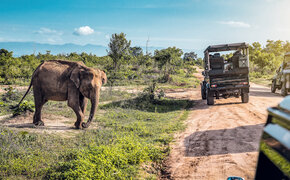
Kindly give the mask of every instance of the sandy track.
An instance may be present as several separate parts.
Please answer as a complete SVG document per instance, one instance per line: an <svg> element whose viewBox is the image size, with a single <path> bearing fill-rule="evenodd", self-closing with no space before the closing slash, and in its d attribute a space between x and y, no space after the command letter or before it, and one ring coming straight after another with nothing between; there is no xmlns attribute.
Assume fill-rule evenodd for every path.
<svg viewBox="0 0 290 180"><path fill-rule="evenodd" d="M199 89L190 90L186 92L170 93L166 96L172 97L190 99L195 101L195 106L192 110L186 122L188 128L183 132L176 135L175 142L171 145L172 150L166 163L167 171L163 178L166 179L219 179L224 180L229 176L241 176L248 180L254 178L256 162L257 160L259 141L263 126L266 120L267 111L267 107L277 105L282 99L281 95L271 93L269 88L253 84L252 83L250 91L250 102L246 104L241 103L241 99L233 98L215 100L215 106L206 106L206 100L201 100Z"/></svg>

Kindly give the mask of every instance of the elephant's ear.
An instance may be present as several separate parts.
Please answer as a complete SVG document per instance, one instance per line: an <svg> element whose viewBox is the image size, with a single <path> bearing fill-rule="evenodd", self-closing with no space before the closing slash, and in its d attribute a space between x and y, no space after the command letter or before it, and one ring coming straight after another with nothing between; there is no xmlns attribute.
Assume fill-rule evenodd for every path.
<svg viewBox="0 0 290 180"><path fill-rule="evenodd" d="M105 72L103 71L101 71L102 84L106 84L107 82L107 77Z"/></svg>
<svg viewBox="0 0 290 180"><path fill-rule="evenodd" d="M81 87L80 86L80 71L79 67L75 67L72 72L70 76L70 79L73 81L77 88Z"/></svg>

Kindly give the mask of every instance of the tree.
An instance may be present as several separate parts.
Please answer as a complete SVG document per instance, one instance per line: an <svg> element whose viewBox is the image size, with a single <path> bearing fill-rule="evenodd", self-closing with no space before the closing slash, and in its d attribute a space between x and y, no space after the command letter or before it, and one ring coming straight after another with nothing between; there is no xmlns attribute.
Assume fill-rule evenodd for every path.
<svg viewBox="0 0 290 180"><path fill-rule="evenodd" d="M186 60L188 62L195 61L197 58L197 54L195 52L191 51L191 52L184 53L183 59L186 63Z"/></svg>
<svg viewBox="0 0 290 180"><path fill-rule="evenodd" d="M181 56L183 53L184 52L180 49L175 47L168 47L167 49L157 50L155 50L154 54L154 58L157 63L159 68L162 69L165 74L172 73L177 68L175 67L179 67L182 65L182 61Z"/></svg>
<svg viewBox="0 0 290 180"><path fill-rule="evenodd" d="M122 33L118 34L114 33L116 34L112 34L112 36L110 40L109 47L108 56L110 56L112 58L113 62L113 66L114 70L118 70L120 65L120 63L124 57L130 53L130 47L131 41L126 39L126 34Z"/></svg>
<svg viewBox="0 0 290 180"><path fill-rule="evenodd" d="M203 59L202 58L198 58L196 61L196 65L203 66Z"/></svg>
<svg viewBox="0 0 290 180"><path fill-rule="evenodd" d="M36 58L37 57L33 54L29 55L24 55L19 58L21 62L21 77L24 78L29 79L32 75L34 71L41 62L41 60Z"/></svg>
<svg viewBox="0 0 290 180"><path fill-rule="evenodd" d="M264 50L266 51L264 52L273 53L276 57L279 56L283 55L283 41L279 40L276 41L272 40L267 40L266 48Z"/></svg>
<svg viewBox="0 0 290 180"><path fill-rule="evenodd" d="M257 42L252 43L252 44L249 48L249 54L251 65L251 71L256 71L261 73L262 74L268 74L274 71L279 65L282 61L282 57L283 51L282 41L276 41L268 40L265 48L262 48L261 44Z"/></svg>
<svg viewBox="0 0 290 180"><path fill-rule="evenodd" d="M145 65L147 67L152 65L153 64L153 60L151 54L147 54L145 55L144 55L138 58L138 64L141 65Z"/></svg>
<svg viewBox="0 0 290 180"><path fill-rule="evenodd" d="M141 47L134 46L136 47L130 47L130 54L135 57L138 57L143 56L143 51Z"/></svg>
<svg viewBox="0 0 290 180"><path fill-rule="evenodd" d="M9 83L8 84L12 83L14 78L17 77L19 77L21 75L20 64L21 64L18 58L13 58L13 53L12 51L10 52L5 49L0 49L0 80L5 83Z"/></svg>
<svg viewBox="0 0 290 180"><path fill-rule="evenodd" d="M290 52L290 42L288 41L286 41L283 45L284 52Z"/></svg>

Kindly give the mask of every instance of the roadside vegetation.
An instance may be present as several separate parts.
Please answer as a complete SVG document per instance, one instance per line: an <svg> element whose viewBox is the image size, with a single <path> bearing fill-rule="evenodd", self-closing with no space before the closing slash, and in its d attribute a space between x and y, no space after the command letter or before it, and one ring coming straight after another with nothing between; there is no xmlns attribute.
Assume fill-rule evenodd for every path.
<svg viewBox="0 0 290 180"><path fill-rule="evenodd" d="M74 61L81 61L88 66L104 70L108 78L108 85L101 91L100 104L94 121L97 127L81 131L79 130L72 136L64 136L54 133L36 133L27 129L4 126L0 125L0 179L157 179L162 171L162 162L170 151L169 144L172 140L175 132L184 129L183 121L188 117L187 109L193 106L193 102L186 100L169 99L165 97L165 89L188 88L196 88L200 82L192 73L196 73L196 66L202 66L202 60L194 52L184 53L181 49L174 47L159 50L155 50L154 54L145 52L139 47L131 47L131 41L126 39L125 33L112 34L108 48L108 55L101 57L91 54L83 53L79 54L75 53L52 55L48 50L46 54L38 54L24 55L20 57L14 57L12 51L0 49L0 84L5 85L4 93L0 94L0 115L24 116L23 113L34 111L33 95L31 91L17 110L11 108L19 102L25 91L10 87L10 85L16 86L29 85L31 76L38 65L47 60L60 59ZM251 80L266 79L271 76L281 61L284 52L289 51L290 46L289 42L277 41L268 41L265 49L258 43L253 43L250 48ZM43 113L47 115L62 116L67 118L74 122L75 115L65 102L57 102L49 101L44 106ZM0 124L13 118L0 119Z"/></svg>
<svg viewBox="0 0 290 180"><path fill-rule="evenodd" d="M126 39L125 33L112 34L108 48L108 55L101 57L91 54L83 53L79 54L75 53L52 55L48 50L46 54L38 54L24 55L20 57L14 57L12 51L0 49L0 84L5 85L4 93L0 94L0 115L26 116L22 114L34 111L33 95L31 91L18 109L11 108L18 103L24 93L24 89L12 88L16 86L29 85L31 76L38 65L47 60L60 59L74 61L81 61L88 66L101 69L106 72L108 79L107 87L103 88L100 99L99 109L94 121L96 127L75 133L71 136L65 136L55 133L37 133L30 128L0 126L0 179L115 179L157 179L162 169L162 162L169 152L169 144L172 140L174 132L184 129L183 122L188 114L187 109L192 106L192 102L185 100L177 100L165 98L164 88L189 88L196 87L200 82L191 74L196 72L195 66L199 66L203 63L194 52L185 53L183 58L181 49L174 47L159 50L155 50L154 54L145 52L139 47L131 47L131 41ZM76 117L73 111L67 106L66 102L57 102L49 101L44 106L42 114L71 119L68 123L73 124ZM3 123L14 119L9 117L0 120Z"/></svg>
<svg viewBox="0 0 290 180"><path fill-rule="evenodd" d="M259 42L255 42L250 45L250 49L249 53L250 59L250 80L255 83L265 85L270 85L273 77L275 75L276 71L282 62L284 57L285 52L290 52L290 42L288 41L283 41L279 40L275 41L271 40L268 40L264 48Z"/></svg>
<svg viewBox="0 0 290 180"><path fill-rule="evenodd" d="M183 58L183 52L181 49L174 47L169 47L165 49L155 50L154 54L143 52L142 48L138 47L131 47L131 41L126 39L126 35L123 33L118 34L113 34L108 47L108 55L101 57L91 54L84 53L78 54L73 52L68 54L62 54L52 55L50 51L45 54L38 54L24 55L20 57L14 57L13 52L4 49L0 49L0 84L4 84L9 85L13 84L22 85L28 85L33 72L40 63L47 60L60 59L74 61L81 61L88 66L98 68L103 70L106 72L108 79L108 86L146 85L148 84L148 81L155 80L162 84L166 84L178 85L176 76L184 79L194 71L194 66L199 66L202 64L202 60L193 52L185 53ZM186 86L193 86L194 84L185 81Z"/></svg>
<svg viewBox="0 0 290 180"><path fill-rule="evenodd" d="M146 179L156 179L162 168L162 161L170 151L169 144L172 141L174 132L184 129L183 121L187 118L188 113L187 109L193 105L191 101L168 99L163 97L161 92L153 88L152 92L149 86L145 91L136 95L121 91L115 91L105 90L102 94L111 93L111 97L105 97L100 101L109 103L101 104L99 110L103 112L98 114L94 121L97 122L97 128L81 131L72 137L67 137L52 133L35 133L18 128L11 128L0 125L0 179L66 179L137 179L141 178ZM63 102L52 102L46 104L44 108L46 114L58 114L75 120L74 115ZM15 92L17 98L13 99L11 103L17 102L24 92ZM7 92L0 97L7 97ZM32 99L31 92L28 99Z"/></svg>

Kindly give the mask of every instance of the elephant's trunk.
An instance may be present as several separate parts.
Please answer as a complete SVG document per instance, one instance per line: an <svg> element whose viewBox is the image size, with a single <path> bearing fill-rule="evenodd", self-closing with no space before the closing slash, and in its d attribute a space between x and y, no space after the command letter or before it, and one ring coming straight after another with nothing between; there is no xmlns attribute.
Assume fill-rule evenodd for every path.
<svg viewBox="0 0 290 180"><path fill-rule="evenodd" d="M87 128L89 127L92 120L95 114L98 104L98 98L95 97L90 99L91 103L91 108L89 117L87 123L83 123L82 126L83 128Z"/></svg>

